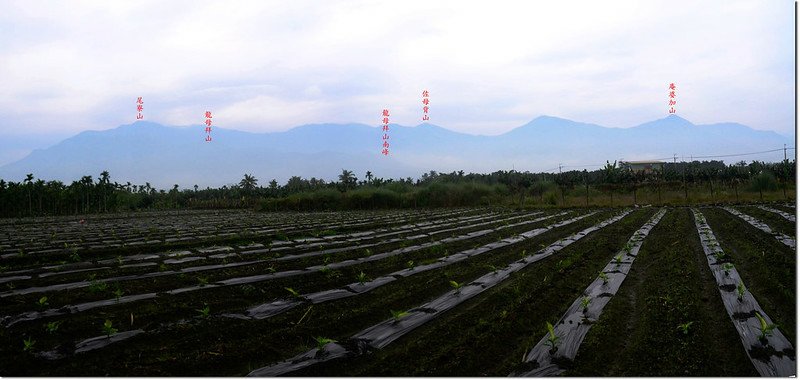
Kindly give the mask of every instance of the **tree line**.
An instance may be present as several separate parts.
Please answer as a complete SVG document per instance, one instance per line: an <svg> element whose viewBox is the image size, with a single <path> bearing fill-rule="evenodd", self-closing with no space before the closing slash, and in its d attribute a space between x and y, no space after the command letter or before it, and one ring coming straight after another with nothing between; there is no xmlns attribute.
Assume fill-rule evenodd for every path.
<svg viewBox="0 0 800 380"><path fill-rule="evenodd" d="M596 170L575 170L558 173L537 173L502 170L487 174L456 172L447 173L427 172L416 178L383 179L368 170L360 180L351 170L342 170L336 181L294 176L281 186L274 178L262 187L253 175L245 174L240 183L214 188L199 189L197 185L189 189L180 189L177 184L170 189L156 189L147 182L142 185L112 182L108 172L104 171L96 178L85 176L67 185L60 181L46 181L29 174L20 182L0 180L0 217L11 217L83 214L159 209L203 208L257 208L267 210L300 210L417 207L434 207L511 204L521 206L532 203L546 205L569 205L568 198L585 197L587 206L601 198L609 200L603 204L620 205L623 197L637 204L643 192L655 203L661 203L662 193L682 191L687 203L692 198L689 194L708 193L714 201L715 195L738 202L741 194L758 194L763 201L764 192L780 192L785 200L794 189L796 167L793 161L786 160L776 163L754 161L749 164L742 161L728 166L721 161L664 163L662 168L646 172L626 169L614 162Z"/></svg>

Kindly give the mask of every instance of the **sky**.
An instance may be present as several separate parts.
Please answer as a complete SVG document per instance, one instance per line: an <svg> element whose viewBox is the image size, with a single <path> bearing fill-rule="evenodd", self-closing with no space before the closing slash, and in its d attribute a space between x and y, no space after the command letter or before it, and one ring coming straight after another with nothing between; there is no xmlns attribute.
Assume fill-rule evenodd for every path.
<svg viewBox="0 0 800 380"><path fill-rule="evenodd" d="M676 114L696 124L736 122L758 129L794 136L794 2L789 0L651 1L333 1L311 0L275 1L3 1L0 16L0 129L7 138L0 145L0 165L84 130L105 130L136 121L136 97L144 98L144 119L168 125L200 125L209 109L216 126L254 132L284 131L302 124L355 122L378 126L383 108L391 111L390 123L416 125L422 122L422 90L430 91L430 122L458 132L489 135L502 134L543 114L612 127L629 127L668 116L668 84L676 83Z"/></svg>

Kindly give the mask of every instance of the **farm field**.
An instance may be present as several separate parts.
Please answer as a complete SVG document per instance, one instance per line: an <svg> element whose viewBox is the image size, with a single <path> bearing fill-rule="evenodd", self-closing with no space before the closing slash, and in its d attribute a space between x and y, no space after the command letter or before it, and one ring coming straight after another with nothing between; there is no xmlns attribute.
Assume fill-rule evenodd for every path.
<svg viewBox="0 0 800 380"><path fill-rule="evenodd" d="M796 241L794 208L783 204L749 204L729 206L546 209L467 208L334 212L179 211L0 220L0 376L553 376L787 376L796 374Z"/></svg>

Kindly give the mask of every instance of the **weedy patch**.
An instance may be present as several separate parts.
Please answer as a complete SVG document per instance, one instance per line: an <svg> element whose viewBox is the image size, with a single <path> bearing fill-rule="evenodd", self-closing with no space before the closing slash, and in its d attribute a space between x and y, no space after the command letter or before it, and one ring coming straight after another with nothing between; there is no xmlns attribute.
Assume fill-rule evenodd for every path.
<svg viewBox="0 0 800 380"><path fill-rule="evenodd" d="M337 341L335 340L323 337L317 337L313 338L316 340L318 350L323 350L326 345L330 343L336 343Z"/></svg>

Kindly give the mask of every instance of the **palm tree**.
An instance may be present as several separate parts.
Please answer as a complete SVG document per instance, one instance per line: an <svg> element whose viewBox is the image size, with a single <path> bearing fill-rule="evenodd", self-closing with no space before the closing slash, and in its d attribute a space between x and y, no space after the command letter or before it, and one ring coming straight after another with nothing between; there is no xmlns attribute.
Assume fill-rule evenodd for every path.
<svg viewBox="0 0 800 380"><path fill-rule="evenodd" d="M367 184L370 185L372 181L373 175L371 171L367 171L365 175Z"/></svg>
<svg viewBox="0 0 800 380"><path fill-rule="evenodd" d="M347 170L343 169L342 174L339 175L339 180L344 190L354 188L357 182L357 178L355 176L352 171Z"/></svg>
<svg viewBox="0 0 800 380"><path fill-rule="evenodd" d="M247 194L251 193L255 188L258 180L253 176L249 174L245 174L243 179L240 181L239 186L244 189Z"/></svg>
<svg viewBox="0 0 800 380"><path fill-rule="evenodd" d="M29 207L29 215L33 214L32 213L32 207L31 194L32 182L33 178L34 178L32 173L27 173L25 181L28 195Z"/></svg>

